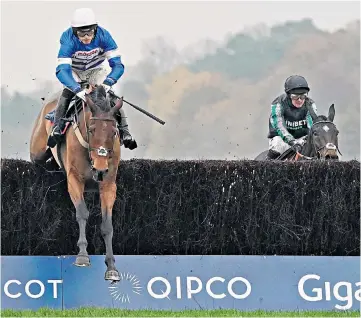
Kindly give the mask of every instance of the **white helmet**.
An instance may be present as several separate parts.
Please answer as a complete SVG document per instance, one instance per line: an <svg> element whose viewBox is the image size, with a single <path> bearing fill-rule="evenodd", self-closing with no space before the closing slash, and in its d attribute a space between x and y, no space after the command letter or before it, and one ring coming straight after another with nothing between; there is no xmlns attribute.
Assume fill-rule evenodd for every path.
<svg viewBox="0 0 361 318"><path fill-rule="evenodd" d="M75 10L72 17L71 22L71 26L74 28L82 27L86 26L95 25L97 24L93 10L89 8L80 8L76 10Z"/></svg>

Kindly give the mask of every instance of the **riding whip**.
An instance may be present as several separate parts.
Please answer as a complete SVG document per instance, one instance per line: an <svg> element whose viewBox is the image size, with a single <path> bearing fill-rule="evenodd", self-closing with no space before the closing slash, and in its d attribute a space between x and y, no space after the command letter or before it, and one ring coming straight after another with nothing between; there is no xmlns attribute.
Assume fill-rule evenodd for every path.
<svg viewBox="0 0 361 318"><path fill-rule="evenodd" d="M154 115L145 110L140 107L133 104L127 101L123 98L123 102L124 102L128 104L139 111L145 114L156 121L163 125L165 124L165 122ZM115 97L119 99L120 99L113 91L109 90L109 93Z"/></svg>

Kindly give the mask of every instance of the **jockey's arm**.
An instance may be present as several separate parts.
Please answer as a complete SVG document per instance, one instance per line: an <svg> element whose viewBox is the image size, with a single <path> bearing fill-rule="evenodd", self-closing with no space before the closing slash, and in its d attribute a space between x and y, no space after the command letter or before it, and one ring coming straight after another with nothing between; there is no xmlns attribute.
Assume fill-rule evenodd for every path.
<svg viewBox="0 0 361 318"><path fill-rule="evenodd" d="M81 91L81 87L80 84L75 81L72 74L71 65L66 63L62 64L59 64L56 69L56 75L60 82L65 86L71 90L72 92L77 93Z"/></svg>
<svg viewBox="0 0 361 318"><path fill-rule="evenodd" d="M112 70L111 71L106 78L103 83L107 85L111 86L117 83L118 80L120 79L124 72L124 66L121 60L121 56L117 45L112 37L108 31L104 30L105 36L103 40L103 44L105 55Z"/></svg>
<svg viewBox="0 0 361 318"><path fill-rule="evenodd" d="M313 123L313 121L309 111L308 111L306 116L307 126L310 129L312 127ZM317 108L315 103L311 103L313 104L311 106L316 115L317 115Z"/></svg>
<svg viewBox="0 0 361 318"><path fill-rule="evenodd" d="M71 65L72 65L72 61L71 57L74 52L73 46L67 43L63 35L60 40L61 46L59 50L58 57L58 63L56 69L56 75L59 81L65 86L75 93L81 92L81 87L79 83L76 82L72 74L72 70Z"/></svg>
<svg viewBox="0 0 361 318"><path fill-rule="evenodd" d="M271 105L271 123L273 127L277 131L278 135L282 138L282 140L288 144L290 144L290 142L294 141L295 138L289 133L286 127L284 122L284 118L282 112L281 105L282 104L279 103Z"/></svg>
<svg viewBox="0 0 361 318"><path fill-rule="evenodd" d="M105 80L104 79L104 84L111 86L115 84L123 74L124 72L124 66L121 61L121 57L114 57L107 60L112 70Z"/></svg>

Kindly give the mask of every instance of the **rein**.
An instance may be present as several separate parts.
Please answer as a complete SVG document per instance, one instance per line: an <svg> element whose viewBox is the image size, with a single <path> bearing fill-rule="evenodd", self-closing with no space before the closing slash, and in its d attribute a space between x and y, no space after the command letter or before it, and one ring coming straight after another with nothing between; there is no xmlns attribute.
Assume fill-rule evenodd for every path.
<svg viewBox="0 0 361 318"><path fill-rule="evenodd" d="M91 169L95 168L94 167L94 163L90 155L91 150L92 151L96 151L97 155L105 157L109 154L110 154L115 150L112 148L106 148L102 146L98 147L99 148L91 147L89 142L90 140L90 134L89 127L88 127L85 115L85 103L86 102L82 101L83 115L84 119L84 123L86 130L87 141L85 140L84 139L81 133L78 125L75 119L73 119L72 125L76 136L81 145L88 150L88 154L91 165ZM115 122L117 121L114 119L107 118L93 117L94 116L90 117L90 119L91 120L110 121ZM118 131L116 131L116 135L118 135Z"/></svg>
<svg viewBox="0 0 361 318"><path fill-rule="evenodd" d="M296 152L295 159L296 161L302 158L309 160L312 160L317 158L317 154L323 149L326 147L329 149L337 149L338 152L342 155L342 154L339 149L338 146L335 146L328 143L326 145L322 146L317 149L315 145L312 141L314 139L310 138L308 139L311 139L313 149L315 153L315 156L311 157L304 155L298 152ZM334 126L336 125L333 122L329 121L322 120L315 123L311 127L309 135L312 136L313 134L314 126L318 125L319 124L330 124Z"/></svg>

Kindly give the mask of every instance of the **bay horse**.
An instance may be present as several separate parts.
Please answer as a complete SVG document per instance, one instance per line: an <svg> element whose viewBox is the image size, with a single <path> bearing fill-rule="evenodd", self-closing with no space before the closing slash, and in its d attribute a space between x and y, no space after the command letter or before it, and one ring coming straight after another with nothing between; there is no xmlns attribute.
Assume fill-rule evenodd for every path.
<svg viewBox="0 0 361 318"><path fill-rule="evenodd" d="M305 142L300 152L295 152L291 147L274 160L280 161L288 161L309 160L313 159L320 160L332 159L333 160L338 160L338 152L342 155L339 149L338 142L338 136L339 132L336 126L333 122L335 115L334 103L329 108L328 116L320 115L318 116L310 107L310 114L313 121L312 127L310 128L307 136L305 136ZM268 149L257 156L254 160L259 161L267 160L266 158Z"/></svg>
<svg viewBox="0 0 361 318"><path fill-rule="evenodd" d="M117 112L123 105L123 98L118 99L115 106L111 107L110 100L107 96L104 86L90 86L86 98L86 103L76 96L73 105L73 119L68 121L63 133L64 141L59 143L53 148L47 148L48 138L52 128L52 124L48 116L57 107L57 98L44 104L34 124L30 141L30 159L33 163L42 164L52 156L65 173L69 195L76 210L76 217L79 227L79 238L77 244L79 250L74 265L79 266L90 266L90 259L87 251L86 226L89 215L84 199L84 190L86 181L94 179L99 185L99 191L101 203L101 212L102 216L101 231L106 250L105 263L107 267L104 278L113 282L120 280L119 273L115 266L112 243L113 232L112 217L112 211L116 196L116 179L120 157L120 141L115 116ZM71 108L69 105L68 114Z"/></svg>

